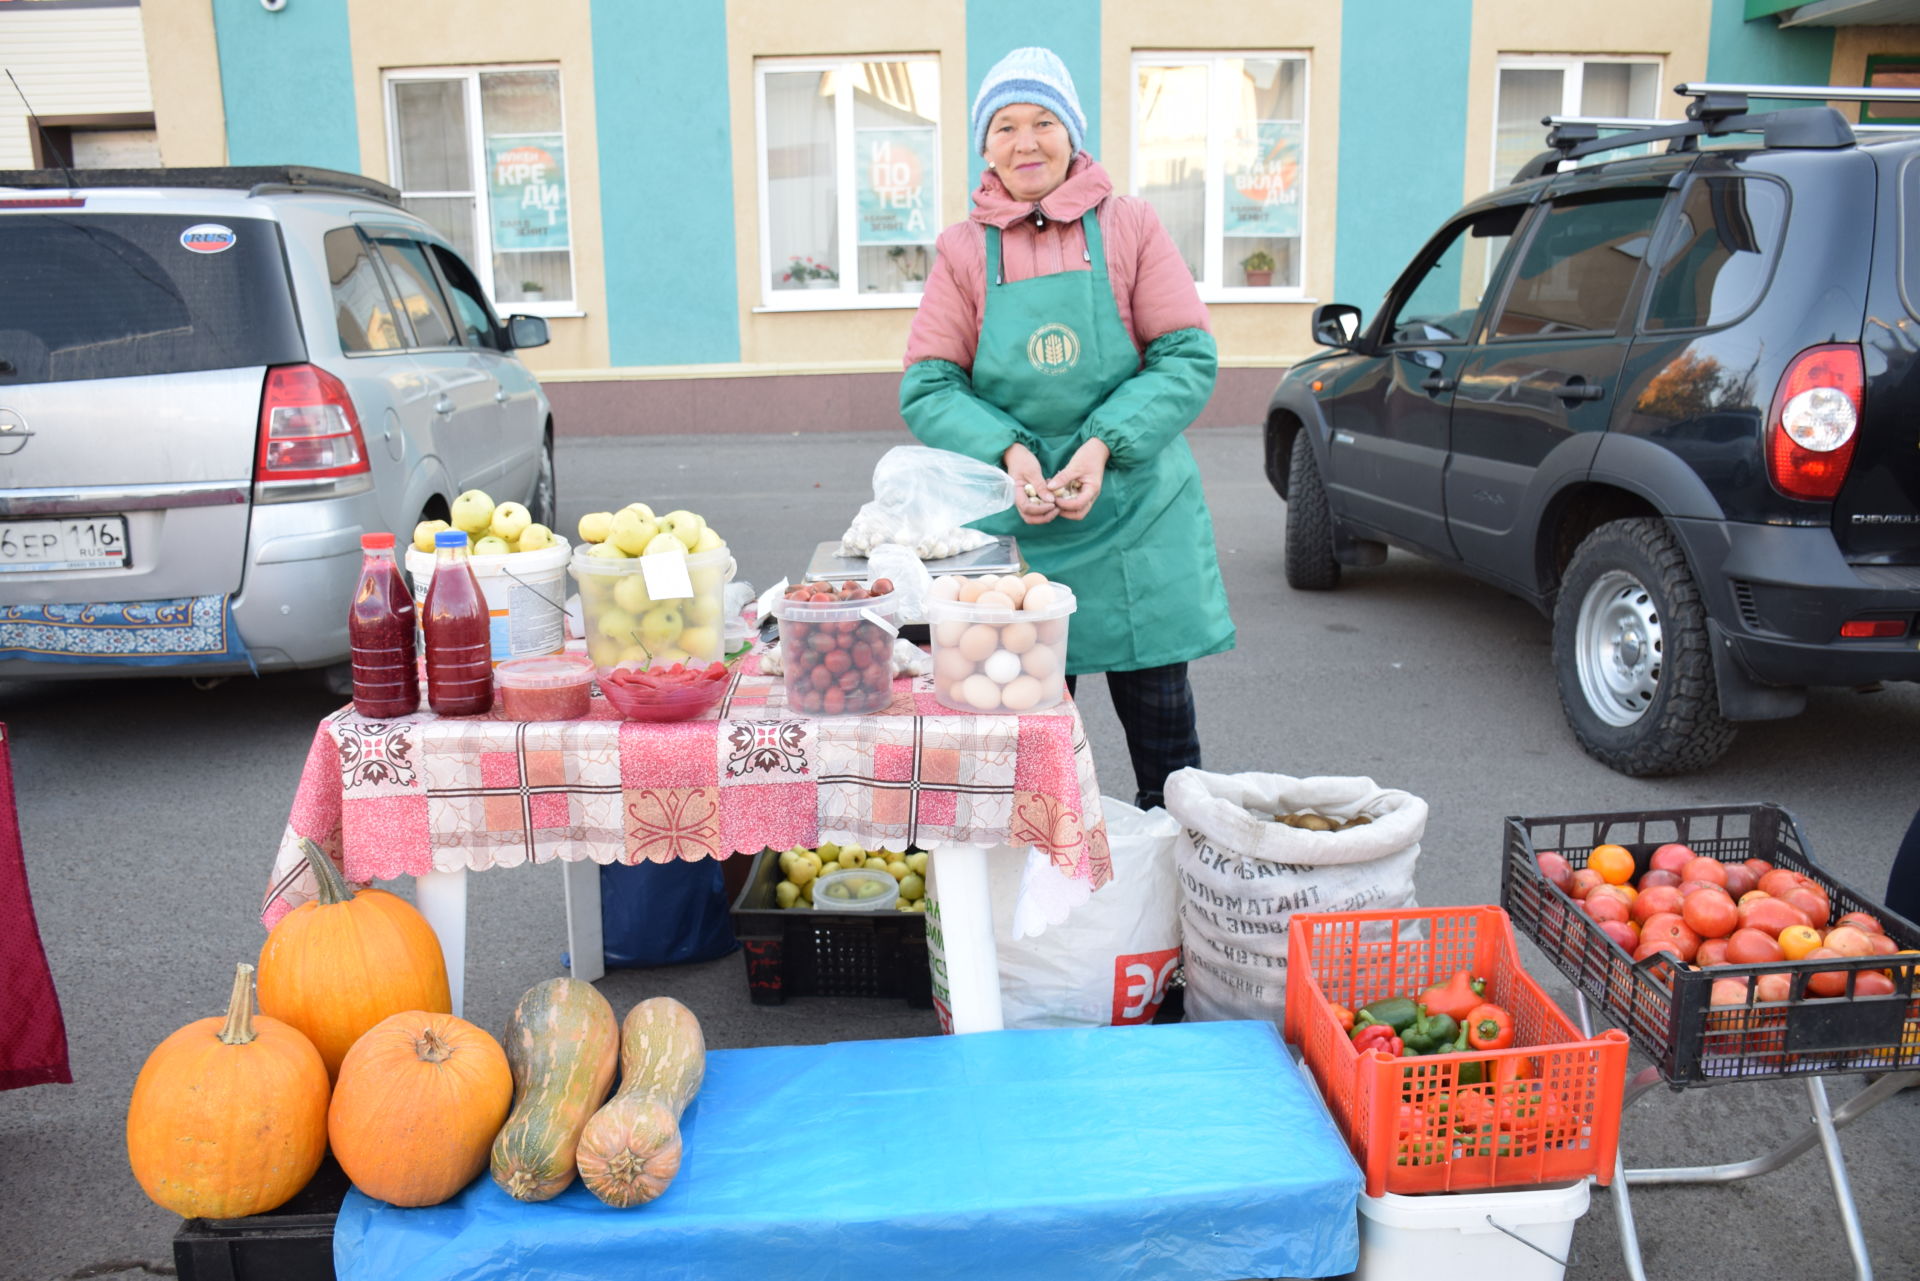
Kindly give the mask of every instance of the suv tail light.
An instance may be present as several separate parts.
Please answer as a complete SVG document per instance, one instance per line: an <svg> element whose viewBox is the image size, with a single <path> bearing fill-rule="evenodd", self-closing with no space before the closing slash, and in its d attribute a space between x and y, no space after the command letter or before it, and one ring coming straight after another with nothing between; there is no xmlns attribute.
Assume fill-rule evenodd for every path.
<svg viewBox="0 0 1920 1281"><path fill-rule="evenodd" d="M281 501L340 495L370 488L370 464L361 425L345 385L331 373L309 364L271 367L267 373L261 401L256 468L256 501Z"/></svg>
<svg viewBox="0 0 1920 1281"><path fill-rule="evenodd" d="M1855 444L1864 391L1863 363L1858 345L1834 344L1812 347L1800 353L1790 365L1775 394L1769 418L1767 457L1770 480L1776 489L1789 497L1812 500L1831 500L1845 479Z"/></svg>
<svg viewBox="0 0 1920 1281"><path fill-rule="evenodd" d="M1906 635L1909 625L1905 618L1856 618L1841 624L1840 633L1841 638L1854 639L1897 638Z"/></svg>

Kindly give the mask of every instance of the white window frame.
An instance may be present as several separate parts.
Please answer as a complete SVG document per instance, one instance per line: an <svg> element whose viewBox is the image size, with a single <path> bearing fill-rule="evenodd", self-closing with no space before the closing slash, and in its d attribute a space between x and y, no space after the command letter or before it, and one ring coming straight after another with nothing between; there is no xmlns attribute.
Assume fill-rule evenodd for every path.
<svg viewBox="0 0 1920 1281"><path fill-rule="evenodd" d="M1307 179L1311 149L1311 58L1308 50L1212 50L1134 52L1129 68L1129 170L1133 195L1137 195L1141 163L1139 151L1140 126L1139 69L1207 64L1209 94L1204 194L1202 276L1195 284L1203 302L1310 302L1307 254L1313 184ZM1226 283L1226 238L1221 224L1224 210L1224 166L1231 132L1227 125L1233 109L1221 63L1251 59L1271 59L1298 63L1301 77L1300 164L1303 186L1300 204L1300 285L1253 287Z"/></svg>
<svg viewBox="0 0 1920 1281"><path fill-rule="evenodd" d="M835 181L838 189L837 254L842 267L834 290L772 290L770 183L767 160L766 77L768 73L828 73L870 62L932 62L944 81L945 69L936 53L889 52L825 57L768 57L755 59L755 155L758 190L758 294L761 300L754 312L791 312L892 309L917 309L923 295L909 292L861 292L858 287L858 252L857 162L852 78L844 75L835 87ZM941 156L946 124L935 121L935 156ZM941 166L942 197L947 175Z"/></svg>
<svg viewBox="0 0 1920 1281"><path fill-rule="evenodd" d="M556 62L475 66L413 67L383 71L382 86L388 149L388 175L391 180L398 166L400 145L392 85L403 81L458 80L464 82L463 99L467 128L471 177L480 185L468 190L430 191L397 186L409 198L470 198L474 200L474 260L468 263L496 313L504 320L508 314L526 314L552 318L584 316L578 305L578 237L572 234L568 254L570 298L536 303L524 300L503 304L498 300L493 266L494 254L489 188L485 176L485 137L482 117L479 78L483 74L549 70L562 77L560 132L573 151L566 118L563 69ZM571 186L571 162L566 185L570 227L579 227Z"/></svg>
<svg viewBox="0 0 1920 1281"><path fill-rule="evenodd" d="M1496 60L1493 110L1489 129L1490 145L1488 191L1506 185L1507 179L1499 173L1499 136L1501 113L1502 72L1509 69L1561 70L1564 74L1561 107L1554 115L1580 116L1586 66L1598 64L1650 64L1654 66L1656 115L1660 99L1658 86L1665 84L1664 56L1656 54L1627 55L1569 54L1499 54ZM1634 152L1621 151L1606 154L1605 159L1618 159ZM1548 150L1543 126L1537 152Z"/></svg>

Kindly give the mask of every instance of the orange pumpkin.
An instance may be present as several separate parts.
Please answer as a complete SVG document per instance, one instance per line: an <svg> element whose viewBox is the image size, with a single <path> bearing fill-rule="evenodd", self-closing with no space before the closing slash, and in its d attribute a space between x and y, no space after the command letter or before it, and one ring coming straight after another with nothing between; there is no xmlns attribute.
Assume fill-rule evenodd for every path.
<svg viewBox="0 0 1920 1281"><path fill-rule="evenodd" d="M253 967L242 962L237 968L226 1016L200 1019L171 1034L148 1056L136 1079L127 1116L127 1147L133 1174L152 1201L184 1217L233 1218L265 1213L287 1202L311 1180L327 1149L328 1072L315 1048L299 1031L277 1020L253 1015Z"/></svg>
<svg viewBox="0 0 1920 1281"><path fill-rule="evenodd" d="M492 1144L507 1115L514 1088L505 1050L488 1032L448 1013L412 1011L391 1015L374 1026L352 1046L341 1066L327 1118L327 1129L338 1164L364 1193L399 1207L435 1206L458 1192L487 1167Z"/></svg>
<svg viewBox="0 0 1920 1281"><path fill-rule="evenodd" d="M300 1029L319 1051L333 1079L349 1049L362 1034L391 1014L412 1010L449 1013L452 1009L444 956L432 927L410 903L373 886L354 892L326 853L304 836L299 841L318 886L318 897L292 910L275 925L261 951L258 983L260 1011Z"/></svg>

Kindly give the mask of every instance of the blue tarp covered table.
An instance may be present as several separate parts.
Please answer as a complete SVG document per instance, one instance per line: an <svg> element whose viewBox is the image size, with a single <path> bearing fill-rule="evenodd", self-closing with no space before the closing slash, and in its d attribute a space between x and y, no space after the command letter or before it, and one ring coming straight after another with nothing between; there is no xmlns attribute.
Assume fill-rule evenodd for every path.
<svg viewBox="0 0 1920 1281"><path fill-rule="evenodd" d="M667 1193L648 1205L620 1211L601 1204L577 1182L549 1203L517 1203L484 1175L441 1207L402 1210L351 1191L335 1223L335 1268L341 1281L583 1281L644 1276L650 1281L946 1281L1138 1277L1166 1281L1328 1276L1357 1266L1356 1200L1363 1181L1341 1138L1269 1022L1227 1022L979 1034L710 1052L704 1088L683 1118L684 1163Z"/></svg>

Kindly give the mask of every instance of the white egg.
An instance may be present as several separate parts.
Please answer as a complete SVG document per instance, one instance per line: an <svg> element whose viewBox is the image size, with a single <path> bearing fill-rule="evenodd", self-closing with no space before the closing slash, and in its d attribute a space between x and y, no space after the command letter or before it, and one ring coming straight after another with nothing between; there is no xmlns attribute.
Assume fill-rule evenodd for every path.
<svg viewBox="0 0 1920 1281"><path fill-rule="evenodd" d="M981 711L989 711L997 709L1001 704L1000 687L982 674L976 674L967 678L960 690L961 695L968 704Z"/></svg>
<svg viewBox="0 0 1920 1281"><path fill-rule="evenodd" d="M1024 598L1022 608L1029 612L1044 612L1058 604L1058 594L1050 583L1041 583L1029 587Z"/></svg>
<svg viewBox="0 0 1920 1281"><path fill-rule="evenodd" d="M960 590L960 583L958 579L952 576L943 576L933 580L930 595L933 599L952 601L958 599Z"/></svg>
<svg viewBox="0 0 1920 1281"><path fill-rule="evenodd" d="M999 685L1005 685L1020 675L1022 670L1020 656L1005 649L999 649L984 661L982 669L985 675Z"/></svg>
<svg viewBox="0 0 1920 1281"><path fill-rule="evenodd" d="M1033 647L1037 638L1037 631L1034 624L1022 621L1004 625L1001 629L1000 643L1003 649L1016 654L1023 654Z"/></svg>
<svg viewBox="0 0 1920 1281"><path fill-rule="evenodd" d="M977 663L983 661L999 647L999 630L985 624L973 624L957 639L957 649L969 660Z"/></svg>
<svg viewBox="0 0 1920 1281"><path fill-rule="evenodd" d="M1030 675L1021 675L1005 685L1001 695L1004 705L1010 710L1018 712L1030 709L1037 703L1041 695L1042 689L1040 682Z"/></svg>
<svg viewBox="0 0 1920 1281"><path fill-rule="evenodd" d="M1049 646L1037 645L1023 655L1022 665L1026 673L1042 680L1054 676L1060 672L1062 664L1057 651Z"/></svg>

